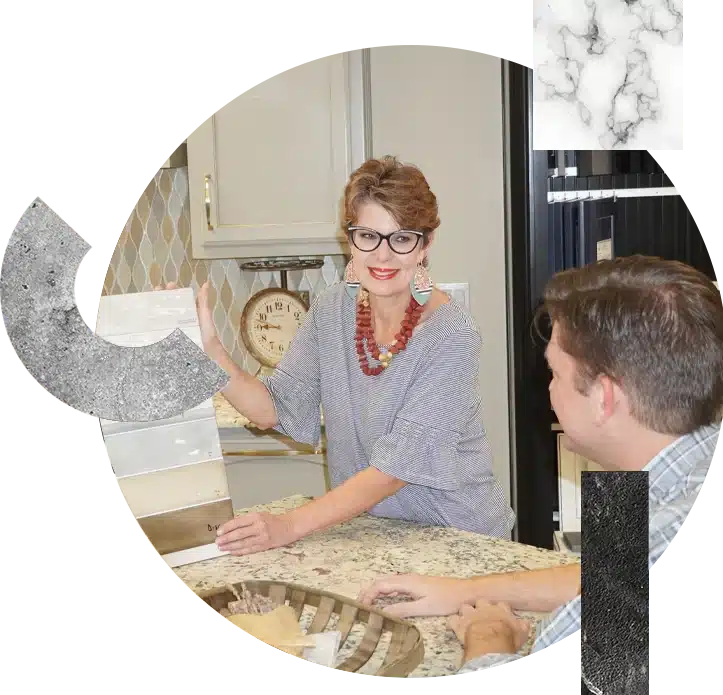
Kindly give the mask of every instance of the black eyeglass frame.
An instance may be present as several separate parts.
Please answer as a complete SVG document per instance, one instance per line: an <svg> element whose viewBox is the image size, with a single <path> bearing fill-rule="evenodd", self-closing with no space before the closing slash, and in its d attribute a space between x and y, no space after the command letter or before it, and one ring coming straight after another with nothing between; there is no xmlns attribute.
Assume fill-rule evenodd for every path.
<svg viewBox="0 0 723 695"><path fill-rule="evenodd" d="M413 230L400 229L385 235L374 229L356 225L349 225L346 230L351 243L359 250L363 252L374 252L381 244L385 240L393 252L402 255L407 255L416 250L419 245L419 240L426 237L426 233ZM411 234L417 236L417 241L411 250L404 252L399 252L391 245L390 238L395 235L401 233ZM378 244L370 249L361 249L354 241L354 232L358 230L366 231L376 234L379 238Z"/></svg>

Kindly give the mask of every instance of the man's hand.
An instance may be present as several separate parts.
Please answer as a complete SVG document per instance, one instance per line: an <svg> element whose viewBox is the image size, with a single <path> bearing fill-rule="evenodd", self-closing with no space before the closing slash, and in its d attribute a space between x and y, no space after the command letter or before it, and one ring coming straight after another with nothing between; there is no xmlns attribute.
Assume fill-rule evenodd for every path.
<svg viewBox="0 0 723 695"><path fill-rule="evenodd" d="M464 658L465 663L473 658L487 654L516 654L529 637L530 625L528 621L522 620L515 616L508 605L503 603L495 604L480 600L476 602L474 608L469 605L463 605L458 614L448 619L448 628L453 630L464 646L465 651Z"/></svg>
<svg viewBox="0 0 723 695"><path fill-rule="evenodd" d="M405 597L413 600L397 603L383 608L386 613L401 618L420 616L448 616L458 612L466 600L465 596L469 580L444 577L434 577L409 574L407 575L394 575L380 579L364 589L359 596L359 601L370 606L376 599L384 597Z"/></svg>

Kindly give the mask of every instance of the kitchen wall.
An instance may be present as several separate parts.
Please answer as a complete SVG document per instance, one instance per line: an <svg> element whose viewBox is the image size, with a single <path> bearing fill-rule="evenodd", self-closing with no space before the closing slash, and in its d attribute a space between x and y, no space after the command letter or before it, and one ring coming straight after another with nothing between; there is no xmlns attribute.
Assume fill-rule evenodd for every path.
<svg viewBox="0 0 723 695"><path fill-rule="evenodd" d="M396 46L371 49L371 76L372 138L374 155L392 154L421 167L438 199L441 223L430 257L432 280L445 283L467 282L470 289L470 309L481 331L483 342L483 353L480 372L485 424L493 451L495 471L509 498L510 490L506 285L503 180L503 133L500 60L480 53L432 46Z"/></svg>
<svg viewBox="0 0 723 695"><path fill-rule="evenodd" d="M480 373L485 423L494 456L495 471L510 499L507 337L506 320L501 60L478 53L437 47L403 46L371 49L372 155L392 154L421 166L438 198L442 223L430 256L432 279L439 283L469 283L470 309L481 330L484 345ZM280 284L278 273L252 273L239 270L237 260L195 261L191 256L187 170L183 168L160 171L150 183L129 218L112 258L103 293L144 291L161 282L175 281L195 289L209 277L213 285L214 319L224 345L242 367L254 372L258 364L248 355L237 334L241 313L249 296L263 287ZM343 273L344 257L327 257L322 269L289 274L289 287L316 293L340 279Z"/></svg>
<svg viewBox="0 0 723 695"><path fill-rule="evenodd" d="M236 259L206 261L192 259L187 168L160 170L149 184L129 217L113 254L103 286L103 295L148 291L160 284L176 282L182 287L192 287L195 291L209 278L211 282L211 298L215 325L225 348L242 368L255 373L258 363L247 352L239 335L240 317L248 298L261 289L280 286L279 272L258 272L242 271ZM288 288L294 290L309 291L312 299L321 291L343 277L345 261L343 256L324 258L324 267L314 270L288 272Z"/></svg>

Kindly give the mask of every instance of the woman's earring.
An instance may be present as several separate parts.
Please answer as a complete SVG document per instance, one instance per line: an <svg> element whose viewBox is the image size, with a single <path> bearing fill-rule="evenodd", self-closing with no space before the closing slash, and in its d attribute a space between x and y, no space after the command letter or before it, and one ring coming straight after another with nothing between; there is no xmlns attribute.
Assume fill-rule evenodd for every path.
<svg viewBox="0 0 723 695"><path fill-rule="evenodd" d="M353 257L347 265L345 270L344 279L346 286L346 290L348 294L352 299L356 299L360 288L360 282L356 274L354 266Z"/></svg>
<svg viewBox="0 0 723 695"><path fill-rule="evenodd" d="M433 287L429 273L426 267L420 263L417 267L413 278L410 284L413 297L418 304L423 305L428 301L431 296Z"/></svg>

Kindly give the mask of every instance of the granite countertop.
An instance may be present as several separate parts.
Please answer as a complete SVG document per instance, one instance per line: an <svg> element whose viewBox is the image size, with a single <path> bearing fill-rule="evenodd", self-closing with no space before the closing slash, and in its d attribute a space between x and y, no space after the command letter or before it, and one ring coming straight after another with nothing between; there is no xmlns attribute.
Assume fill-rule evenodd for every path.
<svg viewBox="0 0 723 695"><path fill-rule="evenodd" d="M317 533L286 547L244 557L226 556L174 569L178 576L194 591L221 587L228 583L251 579L287 581L356 598L361 588L381 575L400 573L414 573L465 577L500 572L548 567L579 562L574 556L449 528L425 527L410 523L364 515L329 530ZM424 639L425 659L410 677L453 675L461 665L462 649L456 637L446 629L446 618L413 618ZM294 496L253 509L281 513L302 504L310 498ZM345 658L358 644L359 636L352 633L338 656ZM373 673L378 665L373 658L359 673ZM523 615L538 618L542 615L529 613Z"/></svg>
<svg viewBox="0 0 723 695"><path fill-rule="evenodd" d="M258 429L246 418L237 411L219 391L213 397L213 403L216 413L217 426L220 428L243 427Z"/></svg>
<svg viewBox="0 0 723 695"><path fill-rule="evenodd" d="M219 391L212 398L214 407L216 412L216 419L218 428L247 428L259 431L263 431L251 422L234 408ZM323 413L321 417L322 431L324 426Z"/></svg>

